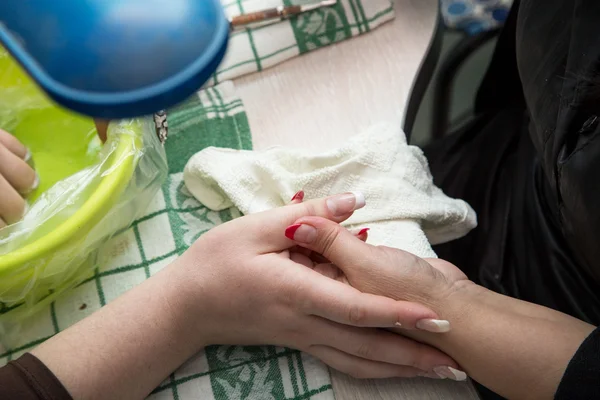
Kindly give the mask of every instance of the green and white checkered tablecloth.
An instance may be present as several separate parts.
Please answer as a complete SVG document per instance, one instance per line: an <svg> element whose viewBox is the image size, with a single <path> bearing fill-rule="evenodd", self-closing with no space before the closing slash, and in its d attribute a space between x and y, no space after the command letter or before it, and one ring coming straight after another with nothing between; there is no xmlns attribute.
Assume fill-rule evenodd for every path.
<svg viewBox="0 0 600 400"><path fill-rule="evenodd" d="M367 32L394 18L394 11L392 0L340 0L336 6L323 8L300 16L290 20L258 28L238 31L231 35L228 52L223 62L209 83L214 84L268 68L299 55ZM314 3L318 0L222 0L227 16L233 16L282 5Z"/></svg>
<svg viewBox="0 0 600 400"><path fill-rule="evenodd" d="M226 82L200 92L186 103L168 112L170 131L166 146L169 169L168 179L143 217L137 220L131 228L116 236L101 250L99 267L85 282L58 300L24 327L19 343L12 349L0 355L0 365L18 357L46 339L84 318L159 271L181 254L201 235L215 226L241 215L235 208L215 213L204 207L187 191L182 178L185 164L192 155L208 146L215 146L239 149L252 149L251 136L247 118L241 100L236 96L233 83ZM283 348L261 347L213 346L200 353L174 373L153 392L151 399L187 400L204 399L234 400L241 399L304 399L322 400L334 398L328 371L324 365L308 356L297 351Z"/></svg>
<svg viewBox="0 0 600 400"><path fill-rule="evenodd" d="M24 326L18 342L10 349L0 349L0 366L30 350L53 335L81 320L159 271L181 254L201 235L217 225L241 215L235 208L215 213L204 207L187 192L182 178L184 166L192 155L208 146L248 149L252 147L250 128L241 100L237 97L233 83L223 80L264 69L297 55L368 31L394 17L390 0L342 0L336 7L317 11L297 19L258 29L234 34L228 56L211 82L214 86L206 88L183 104L168 112L169 136L165 146L169 165L169 177L147 211L130 228L114 237L100 251L98 267L88 279L53 303ZM334 399L329 373L324 365L311 357L294 350L272 347L212 346L198 354L175 372L152 393L150 399L189 400L195 399L235 400L239 399L266 400ZM281 3L269 0L224 0L227 12L234 15Z"/></svg>

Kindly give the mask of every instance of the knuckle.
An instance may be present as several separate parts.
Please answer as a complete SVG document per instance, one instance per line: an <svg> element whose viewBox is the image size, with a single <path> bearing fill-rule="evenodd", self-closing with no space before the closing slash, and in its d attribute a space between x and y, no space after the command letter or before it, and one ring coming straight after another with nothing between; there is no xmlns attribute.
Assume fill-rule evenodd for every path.
<svg viewBox="0 0 600 400"><path fill-rule="evenodd" d="M428 370L430 366L426 365L425 361L427 357L428 349L425 345L417 342L414 343L414 348L412 352L407 352L407 356L406 365L414 368L424 370Z"/></svg>
<svg viewBox="0 0 600 400"><path fill-rule="evenodd" d="M367 313L365 308L357 304L354 304L349 307L348 312L348 319L351 324L357 326L362 326L366 323L367 317Z"/></svg>
<svg viewBox="0 0 600 400"><path fill-rule="evenodd" d="M317 213L314 202L312 201L307 201L309 202L302 203L303 211L303 215L306 216L313 216L317 215Z"/></svg>
<svg viewBox="0 0 600 400"><path fill-rule="evenodd" d="M373 359L374 354L375 350L371 344L367 343L361 343L357 348L355 353L358 357L366 359Z"/></svg>
<svg viewBox="0 0 600 400"><path fill-rule="evenodd" d="M318 239L319 243L319 247L326 258L329 253L330 255L335 244L340 232L340 226L336 226L329 229L324 230Z"/></svg>

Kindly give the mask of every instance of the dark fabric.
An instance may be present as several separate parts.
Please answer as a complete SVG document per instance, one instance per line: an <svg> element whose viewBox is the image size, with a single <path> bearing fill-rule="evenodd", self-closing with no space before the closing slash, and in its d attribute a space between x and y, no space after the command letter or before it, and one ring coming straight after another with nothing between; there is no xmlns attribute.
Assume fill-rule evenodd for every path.
<svg viewBox="0 0 600 400"><path fill-rule="evenodd" d="M579 349L570 363L558 389L555 398L557 400L586 400L600 398L599 388L600 372L600 329L596 329L584 342Z"/></svg>
<svg viewBox="0 0 600 400"><path fill-rule="evenodd" d="M493 290L559 310L596 325L600 325L600 181L600 101L600 89L593 97L590 83L600 75L600 2L593 0L522 0L516 2L477 100L480 117L468 127L426 148L435 182L449 194L467 200L478 213L479 226L465 238L436 248L438 254L462 267L471 279ZM513 73L518 66L519 76Z"/></svg>
<svg viewBox="0 0 600 400"><path fill-rule="evenodd" d="M40 361L33 355L26 353L18 359L9 363L0 369L0 399L37 400L73 400L68 392L51 371Z"/></svg>
<svg viewBox="0 0 600 400"><path fill-rule="evenodd" d="M435 248L439 256L460 266L474 282L501 293L556 309L598 326L600 321L600 39L600 0L516 0L498 43L491 65L479 91L476 104L478 118L469 126L425 148L435 181L447 194L467 200L478 213L479 227L464 238ZM596 389L600 393L600 369L595 369ZM488 392L483 398L494 398Z"/></svg>

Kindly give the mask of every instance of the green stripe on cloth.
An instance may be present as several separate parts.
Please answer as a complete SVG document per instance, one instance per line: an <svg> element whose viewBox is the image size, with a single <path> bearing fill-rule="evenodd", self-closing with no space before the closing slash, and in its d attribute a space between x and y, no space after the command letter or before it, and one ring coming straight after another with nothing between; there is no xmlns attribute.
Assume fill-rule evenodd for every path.
<svg viewBox="0 0 600 400"><path fill-rule="evenodd" d="M210 211L189 194L183 181L183 170L189 158L197 152L209 146L227 147L237 149L252 149L252 142L247 116L231 82L225 82L217 86L203 90L182 104L168 111L169 137L165 145L169 167L169 175L160 192L152 202L148 210L128 228L121 231L103 247L98 256L100 266L73 290L60 298L36 317L36 322L22 332L20 342L5 351L0 350L0 363L5 363L38 345L62 329L67 328L156 273L185 251L198 237L220 224L240 216L239 211L234 208L218 212ZM244 399L299 400L334 400L328 370L319 362L295 350L270 347L225 346L210 346L172 374L149 396L150 400L233 400Z"/></svg>
<svg viewBox="0 0 600 400"><path fill-rule="evenodd" d="M321 8L286 20L247 29L241 29L230 34L229 48L224 60L213 77L212 82L223 81L266 69L304 53L315 50L369 31L394 18L393 4L391 0L339 0L335 6ZM251 12L279 5L272 0L221 0L227 15L232 17L244 12ZM316 3L316 0L281 0L285 6Z"/></svg>

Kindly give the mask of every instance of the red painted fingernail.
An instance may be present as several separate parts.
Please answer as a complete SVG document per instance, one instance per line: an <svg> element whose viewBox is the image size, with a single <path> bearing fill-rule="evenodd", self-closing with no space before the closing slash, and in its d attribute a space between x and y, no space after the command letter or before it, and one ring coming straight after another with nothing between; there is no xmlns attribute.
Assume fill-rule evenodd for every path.
<svg viewBox="0 0 600 400"><path fill-rule="evenodd" d="M295 224L297 225L292 225L287 228L285 232L285 236L290 239L293 240L296 232L301 226L301 224Z"/></svg>
<svg viewBox="0 0 600 400"><path fill-rule="evenodd" d="M364 228L359 231L358 236L362 236L366 234L370 231L370 228Z"/></svg>
<svg viewBox="0 0 600 400"><path fill-rule="evenodd" d="M303 201L305 194L302 190L298 192L292 197L291 201L297 201L295 200Z"/></svg>

